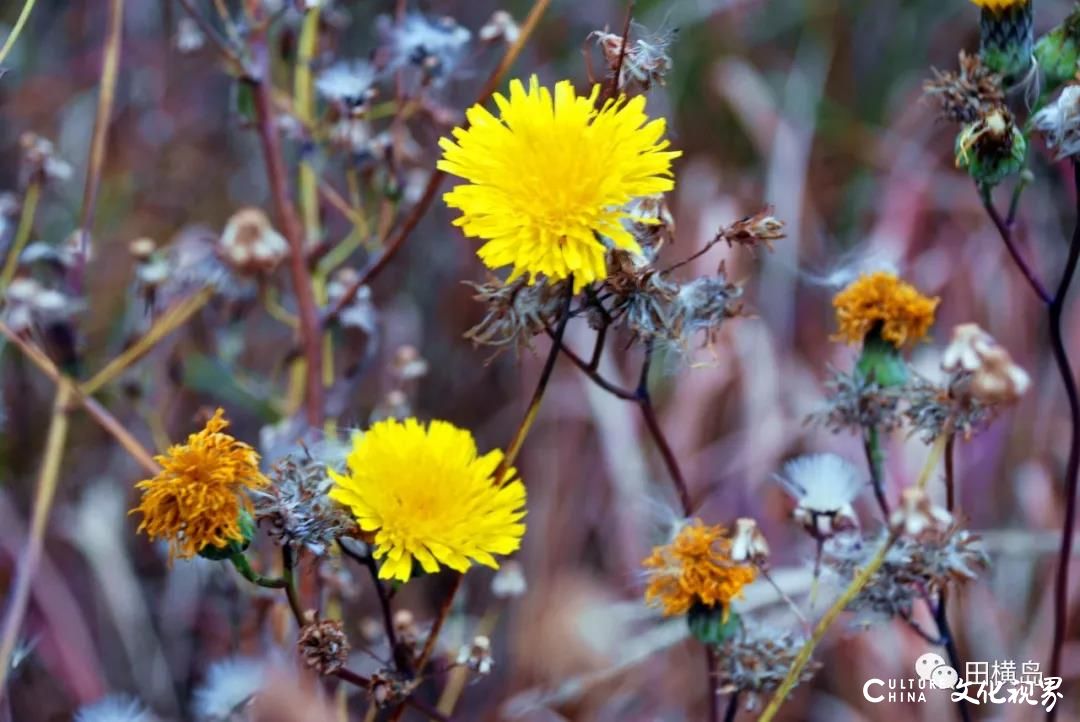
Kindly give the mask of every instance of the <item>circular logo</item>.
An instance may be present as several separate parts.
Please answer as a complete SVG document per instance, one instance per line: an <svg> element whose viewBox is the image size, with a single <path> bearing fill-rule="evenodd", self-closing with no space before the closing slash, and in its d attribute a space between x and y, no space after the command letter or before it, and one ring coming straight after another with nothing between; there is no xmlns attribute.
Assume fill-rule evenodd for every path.
<svg viewBox="0 0 1080 722"><path fill-rule="evenodd" d="M958 672L946 663L944 658L935 653L929 652L919 657L915 664L915 671L920 679L929 682L931 687L938 689L953 689L959 680Z"/></svg>

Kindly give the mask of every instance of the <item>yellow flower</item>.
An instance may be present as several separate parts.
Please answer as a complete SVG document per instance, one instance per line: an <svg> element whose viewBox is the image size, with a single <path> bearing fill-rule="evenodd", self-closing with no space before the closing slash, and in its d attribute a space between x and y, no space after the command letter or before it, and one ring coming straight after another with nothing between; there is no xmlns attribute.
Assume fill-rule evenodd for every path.
<svg viewBox="0 0 1080 722"><path fill-rule="evenodd" d="M480 457L472 434L445 421L434 421L425 426L413 417L402 421L391 419L380 421L356 439L347 460L349 475L328 471L335 484L329 493L331 498L350 508L362 530L375 533L375 557L383 559L378 576L407 582L412 573L414 558L427 573L437 572L441 564L463 573L475 562L497 569L498 565L493 554L507 555L519 548L524 529L526 489L513 468L506 470L502 484L496 487L494 475L504 455L496 449Z"/></svg>
<svg viewBox="0 0 1080 722"><path fill-rule="evenodd" d="M663 139L666 121L647 119L644 96L607 102L597 111L595 104L601 89L597 84L588 96L577 96L569 80L556 83L553 93L532 76L527 90L520 80L511 81L509 97L493 95L501 117L497 118L479 104L466 111L469 128L454 128L453 139L440 139L444 155L437 168L470 181L443 195L447 205L463 212L455 222L467 236L486 240L477 253L490 269L513 265L510 280L527 273L533 283L539 274L556 281L574 275L575 291L606 275L605 246L597 236L605 236L614 246L638 253L642 250L622 221L633 216L625 208L632 199L669 191L674 187L670 164L681 152L667 151L668 141Z"/></svg>
<svg viewBox="0 0 1080 722"><path fill-rule="evenodd" d="M271 482L258 470L259 456L248 444L239 441L223 431L229 424L220 407L201 431L189 435L186 443L173 445L166 454L155 457L162 469L154 478L139 482L136 487L142 490L141 502L131 513L140 512L144 517L137 531L145 531L151 539L166 538L170 545L170 557L191 558L205 547L222 547L245 538L240 519L242 511L250 512L251 503L244 491L266 486Z"/></svg>
<svg viewBox="0 0 1080 722"><path fill-rule="evenodd" d="M1022 6L1028 4L1031 0L971 0L972 3L984 9L988 9L996 13L1015 7Z"/></svg>
<svg viewBox="0 0 1080 722"><path fill-rule="evenodd" d="M646 602L662 607L664 617L685 614L694 606L699 604L708 607L723 606L725 613L731 600L741 595L743 587L756 579L756 568L750 565L735 563L731 558L732 542L722 526L706 526L698 518L681 528L670 544L656 547L642 563L648 571L649 580L645 593Z"/></svg>
<svg viewBox="0 0 1080 722"><path fill-rule="evenodd" d="M862 343L871 330L879 325L882 337L899 348L909 343L917 342L925 336L934 320L935 311L940 299L923 296L915 287L902 281L892 274L884 271L866 275L862 275L834 297L833 304L837 316L838 332L833 338L853 344Z"/></svg>

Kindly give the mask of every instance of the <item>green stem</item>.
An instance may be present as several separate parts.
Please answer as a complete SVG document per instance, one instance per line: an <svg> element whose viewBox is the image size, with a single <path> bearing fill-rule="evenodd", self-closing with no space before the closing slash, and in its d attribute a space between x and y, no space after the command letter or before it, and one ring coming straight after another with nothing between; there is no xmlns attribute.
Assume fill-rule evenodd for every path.
<svg viewBox="0 0 1080 722"><path fill-rule="evenodd" d="M231 556L230 560L239 573L247 580L261 587L278 589L282 588L286 588L288 583L286 579L269 577L259 574L252 569L246 557L242 552Z"/></svg>
<svg viewBox="0 0 1080 722"><path fill-rule="evenodd" d="M26 0L19 16L11 32L8 36L2 48L0 48L0 65L2 65L14 44L24 28L36 3L36 0Z"/></svg>
<svg viewBox="0 0 1080 722"><path fill-rule="evenodd" d="M8 287L18 268L18 260L29 240L40 196L41 188L41 181L35 178L29 185L22 206L19 223L3 269L0 273L0 295Z"/></svg>

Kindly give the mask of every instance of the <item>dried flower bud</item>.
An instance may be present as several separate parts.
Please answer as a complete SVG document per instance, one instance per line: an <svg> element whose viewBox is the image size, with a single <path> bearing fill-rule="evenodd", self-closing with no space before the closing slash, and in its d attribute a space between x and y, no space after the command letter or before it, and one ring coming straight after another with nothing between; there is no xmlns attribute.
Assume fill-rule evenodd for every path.
<svg viewBox="0 0 1080 722"><path fill-rule="evenodd" d="M933 504L926 490L918 487L909 487L902 492L900 506L890 515L889 524L894 533L916 539L927 533L944 533L953 522L952 515L944 509Z"/></svg>
<svg viewBox="0 0 1080 722"><path fill-rule="evenodd" d="M255 208L244 208L234 214L229 220L219 240L218 249L224 261L240 273L262 274L271 272L289 253L289 243L272 226L269 219L262 210Z"/></svg>
<svg viewBox="0 0 1080 722"><path fill-rule="evenodd" d="M23 133L20 137L20 144L22 152L22 172L25 180L50 181L66 181L74 174L71 165L56 155L53 143L49 140L30 131Z"/></svg>
<svg viewBox="0 0 1080 722"><path fill-rule="evenodd" d="M502 599L519 597L524 595L527 589L527 583L522 565L514 560L509 560L502 563L493 578L491 584L491 590L494 596Z"/></svg>
<svg viewBox="0 0 1080 722"><path fill-rule="evenodd" d="M490 673L494 665L494 661L491 655L491 643L489 637L482 635L478 635L473 640L471 644L463 646L459 652L457 659L457 664L466 666L481 675L486 675Z"/></svg>
<svg viewBox="0 0 1080 722"><path fill-rule="evenodd" d="M952 339L943 356L942 369L959 377L952 383L958 395L968 393L982 404L991 405L1016 402L1030 384L1030 378L1024 370L1013 362L1007 350L998 344L995 339L976 324L962 324L955 327Z"/></svg>
<svg viewBox="0 0 1080 722"><path fill-rule="evenodd" d="M768 560L770 550L766 540L755 520L751 518L738 518L735 523L732 541L731 560L737 562L749 562L759 565L765 564Z"/></svg>
<svg viewBox="0 0 1080 722"><path fill-rule="evenodd" d="M411 345L403 345L396 350L393 362L393 372L400 382L405 382L421 378L428 373L428 363L420 354L416 347Z"/></svg>
<svg viewBox="0 0 1080 722"><path fill-rule="evenodd" d="M1056 99L1034 115L1032 120L1033 126L1045 136L1049 146L1056 150L1058 159L1074 156L1080 151L1080 85L1071 84L1064 87Z"/></svg>
<svg viewBox="0 0 1080 722"><path fill-rule="evenodd" d="M520 34L519 28L513 18L507 11L499 9L495 11L489 19L478 31L478 39L484 43L504 42L511 45L516 42Z"/></svg>
<svg viewBox="0 0 1080 722"><path fill-rule="evenodd" d="M773 241L787 238L784 229L785 224L771 215L771 208L766 208L751 216L748 216L726 227L719 230L714 241L724 240L730 247L738 244L752 249L760 246L766 247L769 251L773 251Z"/></svg>
<svg viewBox="0 0 1080 722"><path fill-rule="evenodd" d="M371 289L367 286L361 286L354 295L352 301L345 306L337 316L338 323L345 328L355 328L370 336L376 329L377 313L372 298ZM359 275L357 271L348 267L339 270L332 276L327 288L327 294L331 305L336 304L349 288L353 286Z"/></svg>
<svg viewBox="0 0 1080 722"><path fill-rule="evenodd" d="M297 643L300 654L307 666L322 675L330 675L345 666L350 649L349 643L344 631L342 622L338 620L323 620L307 624L301 629Z"/></svg>
<svg viewBox="0 0 1080 722"><path fill-rule="evenodd" d="M336 63L319 73L315 83L316 92L329 101L339 103L349 108L356 108L365 104L376 96L374 85L379 76L374 66L365 60L344 60Z"/></svg>
<svg viewBox="0 0 1080 722"><path fill-rule="evenodd" d="M618 85L621 91L630 95L646 92L655 85L663 86L666 74L671 70L672 62L667 52L673 38L673 33L659 33L629 41L624 52L622 35L603 31L595 31L589 36L595 39L603 55L610 75L620 68Z"/></svg>
<svg viewBox="0 0 1080 722"><path fill-rule="evenodd" d="M987 68L977 54L971 54L961 51L959 55L959 72L933 70L934 77L924 83L923 90L927 96L936 97L940 104L942 117L952 121L962 123L972 123L984 112L1001 105L1005 102L1005 98L1000 75Z"/></svg>
<svg viewBox="0 0 1080 722"><path fill-rule="evenodd" d="M371 676L369 690L372 702L378 707L383 708L397 704L408 697L422 681L417 679L411 680L402 679L398 674L390 670L380 670Z"/></svg>

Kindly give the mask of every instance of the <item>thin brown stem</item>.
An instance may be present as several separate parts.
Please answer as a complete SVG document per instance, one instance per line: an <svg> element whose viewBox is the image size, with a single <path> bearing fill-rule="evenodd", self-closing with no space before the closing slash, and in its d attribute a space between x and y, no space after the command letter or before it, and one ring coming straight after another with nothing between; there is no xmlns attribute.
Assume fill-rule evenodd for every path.
<svg viewBox="0 0 1080 722"><path fill-rule="evenodd" d="M111 0L100 78L98 100L84 186L77 239L78 243L74 264L70 276L72 290L77 296L81 293L100 180L104 165L108 134L118 75L123 30L124 0Z"/></svg>
<svg viewBox="0 0 1080 722"><path fill-rule="evenodd" d="M645 354L636 395L638 404L647 427L660 452L677 492L684 515L689 517L694 510L688 486L677 459L659 423L648 388L648 378L653 350L652 340L646 343Z"/></svg>
<svg viewBox="0 0 1080 722"><path fill-rule="evenodd" d="M253 41L252 50L257 66L256 77L250 81L254 99L258 133L266 164L277 219L290 247L289 267L300 321L299 335L305 361L305 407L308 424L313 427L321 427L324 417L324 389L322 380L323 350L320 330L321 326L310 273L306 263L305 234L290 193L287 174L283 157L270 84L265 34L259 33Z"/></svg>
<svg viewBox="0 0 1080 722"><path fill-rule="evenodd" d="M153 475L160 471L159 465L155 462L152 454L103 406L92 398L74 389L74 398L101 427L114 438L147 473ZM56 384L68 380L42 350L14 333L6 324L0 322L0 333L18 348L41 371Z"/></svg>

